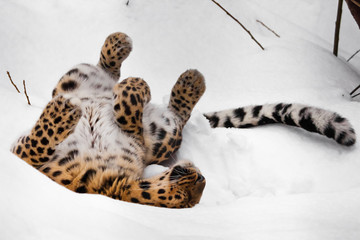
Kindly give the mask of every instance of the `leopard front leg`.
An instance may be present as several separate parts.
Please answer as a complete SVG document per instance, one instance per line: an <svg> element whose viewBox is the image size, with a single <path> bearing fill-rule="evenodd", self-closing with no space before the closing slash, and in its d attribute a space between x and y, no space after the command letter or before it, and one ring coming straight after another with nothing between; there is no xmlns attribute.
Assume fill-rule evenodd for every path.
<svg viewBox="0 0 360 240"><path fill-rule="evenodd" d="M144 105L150 101L151 97L150 90L147 84L143 79L137 78L128 78L114 86L113 95L114 93L113 99L114 98L113 106L115 118L117 123L122 130L128 134L140 140L140 142L143 146L144 142L143 133L143 120L142 122Z"/></svg>
<svg viewBox="0 0 360 240"><path fill-rule="evenodd" d="M120 199L125 201L160 207L175 208L185 208L192 207L199 202L206 183L205 179L198 169L190 162L181 162L173 167L173 168L157 176L147 179L134 181L126 184L122 189L120 195Z"/></svg>
<svg viewBox="0 0 360 240"><path fill-rule="evenodd" d="M81 111L80 107L74 104L74 101L65 98L61 96L52 99L47 105L29 135L20 137L13 147L12 152L31 165L37 168L41 167L47 162L48 162L55 151L55 147L60 143L66 139L66 137L70 135L74 129L81 116Z"/></svg>

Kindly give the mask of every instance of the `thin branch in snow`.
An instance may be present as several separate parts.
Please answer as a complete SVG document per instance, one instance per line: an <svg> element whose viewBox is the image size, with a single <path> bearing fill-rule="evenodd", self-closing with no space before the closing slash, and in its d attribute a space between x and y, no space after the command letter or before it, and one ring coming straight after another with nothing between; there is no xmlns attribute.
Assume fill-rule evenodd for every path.
<svg viewBox="0 0 360 240"><path fill-rule="evenodd" d="M24 92L27 99L28 105L31 105L28 95L26 89L25 80L23 80L23 82Z"/></svg>
<svg viewBox="0 0 360 240"><path fill-rule="evenodd" d="M351 0L351 2L355 4L356 6L360 7L360 3L356 2L355 0Z"/></svg>
<svg viewBox="0 0 360 240"><path fill-rule="evenodd" d="M354 98L360 95L360 93L357 94L352 96L350 97L353 98Z"/></svg>
<svg viewBox="0 0 360 240"><path fill-rule="evenodd" d="M360 49L356 51L347 61L348 62L358 53L360 52Z"/></svg>
<svg viewBox="0 0 360 240"><path fill-rule="evenodd" d="M258 42L247 28L237 19L232 15L223 7L217 2L214 0L210 0L213 2L219 7L229 16L241 26L250 36L257 44L262 50L265 50L263 46Z"/></svg>
<svg viewBox="0 0 360 240"><path fill-rule="evenodd" d="M359 86L357 86L354 90L350 92L350 96L353 98L359 95L360 93L355 95L352 95L360 88L360 84Z"/></svg>
<svg viewBox="0 0 360 240"><path fill-rule="evenodd" d="M13 82L9 72L7 70L7 74L13 86L14 86L18 93L20 93L20 92L15 83Z"/></svg>
<svg viewBox="0 0 360 240"><path fill-rule="evenodd" d="M351 92L350 91L350 95L351 95L357 91L360 87L360 85L358 86Z"/></svg>
<svg viewBox="0 0 360 240"><path fill-rule="evenodd" d="M261 21L259 20L255 20L262 25L267 29L273 33L276 37L280 38L280 35L279 35L273 30L266 25Z"/></svg>
<svg viewBox="0 0 360 240"><path fill-rule="evenodd" d="M333 54L336 56L338 56L338 54L339 38L340 32L341 18L342 14L342 10L343 0L339 0L338 3L337 15L335 31L334 41Z"/></svg>
<svg viewBox="0 0 360 240"><path fill-rule="evenodd" d="M127 7L129 5L130 1L131 0L128 0L126 3Z"/></svg>

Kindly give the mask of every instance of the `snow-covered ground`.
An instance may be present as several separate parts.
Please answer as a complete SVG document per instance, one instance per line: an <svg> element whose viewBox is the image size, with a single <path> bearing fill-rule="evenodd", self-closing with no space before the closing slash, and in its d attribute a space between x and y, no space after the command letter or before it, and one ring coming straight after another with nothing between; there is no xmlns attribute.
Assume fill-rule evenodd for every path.
<svg viewBox="0 0 360 240"><path fill-rule="evenodd" d="M349 62L345 62L360 46L360 32L345 5L342 22L339 59L331 55L337 5L337 0L218 0L248 28L267 50L263 52L238 25L209 0L130 0L128 7L125 0L92 1L80 0L67 1L53 0L0 0L0 44L1 48L0 69L0 110L3 114L0 121L0 239L169 239L296 239L325 239L360 240L360 153L359 142L350 148L341 146L324 137L293 128L276 125L247 129L211 129L201 113L239 106L283 101L309 104L337 111L352 122L356 131L360 134L360 96L352 102L348 93L360 83L360 54ZM74 193L52 181L9 152L10 144L24 131L32 127L51 95L51 91L61 76L73 65L83 62L96 63L104 40L108 34L118 31L126 32L133 40L134 49L122 68L122 79L131 76L141 76L151 85L154 104L167 102L171 88L180 73L189 68L198 68L207 80L207 90L184 131L184 140L178 156L195 162L208 180L201 202L192 209L175 210L143 206L114 200L103 196ZM28 106L24 94L18 94L8 80L6 70L10 72L15 83L22 89L22 80L25 79L32 106ZM257 18L276 31L282 38L277 37L258 23Z"/></svg>

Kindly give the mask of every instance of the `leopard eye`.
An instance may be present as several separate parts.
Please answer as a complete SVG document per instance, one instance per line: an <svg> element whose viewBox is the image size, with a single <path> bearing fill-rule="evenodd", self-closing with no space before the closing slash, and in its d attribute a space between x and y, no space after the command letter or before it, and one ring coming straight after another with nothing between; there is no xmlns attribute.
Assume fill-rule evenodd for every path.
<svg viewBox="0 0 360 240"><path fill-rule="evenodd" d="M182 177L183 176L190 174L190 171L186 168L180 167L182 166L175 166L172 171L170 175L170 180L176 180Z"/></svg>

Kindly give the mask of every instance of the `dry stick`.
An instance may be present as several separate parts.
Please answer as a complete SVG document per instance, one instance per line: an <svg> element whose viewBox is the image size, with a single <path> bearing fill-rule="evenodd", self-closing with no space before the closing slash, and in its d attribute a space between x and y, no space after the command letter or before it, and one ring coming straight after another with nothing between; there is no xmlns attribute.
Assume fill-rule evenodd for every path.
<svg viewBox="0 0 360 240"><path fill-rule="evenodd" d="M358 53L360 52L360 49L356 51L347 61L348 62Z"/></svg>
<svg viewBox="0 0 360 240"><path fill-rule="evenodd" d="M354 98L360 95L360 93L357 94L353 96L350 97L353 98Z"/></svg>
<svg viewBox="0 0 360 240"><path fill-rule="evenodd" d="M359 7L360 7L360 3L359 3L354 0L350 0L352 3Z"/></svg>
<svg viewBox="0 0 360 240"><path fill-rule="evenodd" d="M354 89L354 90L350 92L350 95L354 94L360 87L360 85L358 86ZM357 96L357 95L356 94L356 96Z"/></svg>
<svg viewBox="0 0 360 240"><path fill-rule="evenodd" d="M24 92L27 99L28 105L31 105L29 98L27 94L25 82L25 80L23 80Z"/></svg>
<svg viewBox="0 0 360 240"><path fill-rule="evenodd" d="M14 86L18 93L20 93L19 89L17 87L14 82L13 82L9 72L7 70L7 74L13 86Z"/></svg>
<svg viewBox="0 0 360 240"><path fill-rule="evenodd" d="M262 50L265 50L263 46L255 39L251 33L244 25L240 23L240 21L233 16L224 8L217 2L214 0L210 0L213 2L219 7L228 15L242 27L251 37L257 44L258 45L259 45Z"/></svg>
<svg viewBox="0 0 360 240"><path fill-rule="evenodd" d="M266 25L261 21L259 20L255 20L262 25L267 29L273 33L273 34L279 38L281 37L273 30Z"/></svg>
<svg viewBox="0 0 360 240"><path fill-rule="evenodd" d="M333 54L336 56L338 56L338 52L339 38L340 30L341 20L342 10L343 0L339 0L338 3L338 7L336 23L335 33L334 40Z"/></svg>

